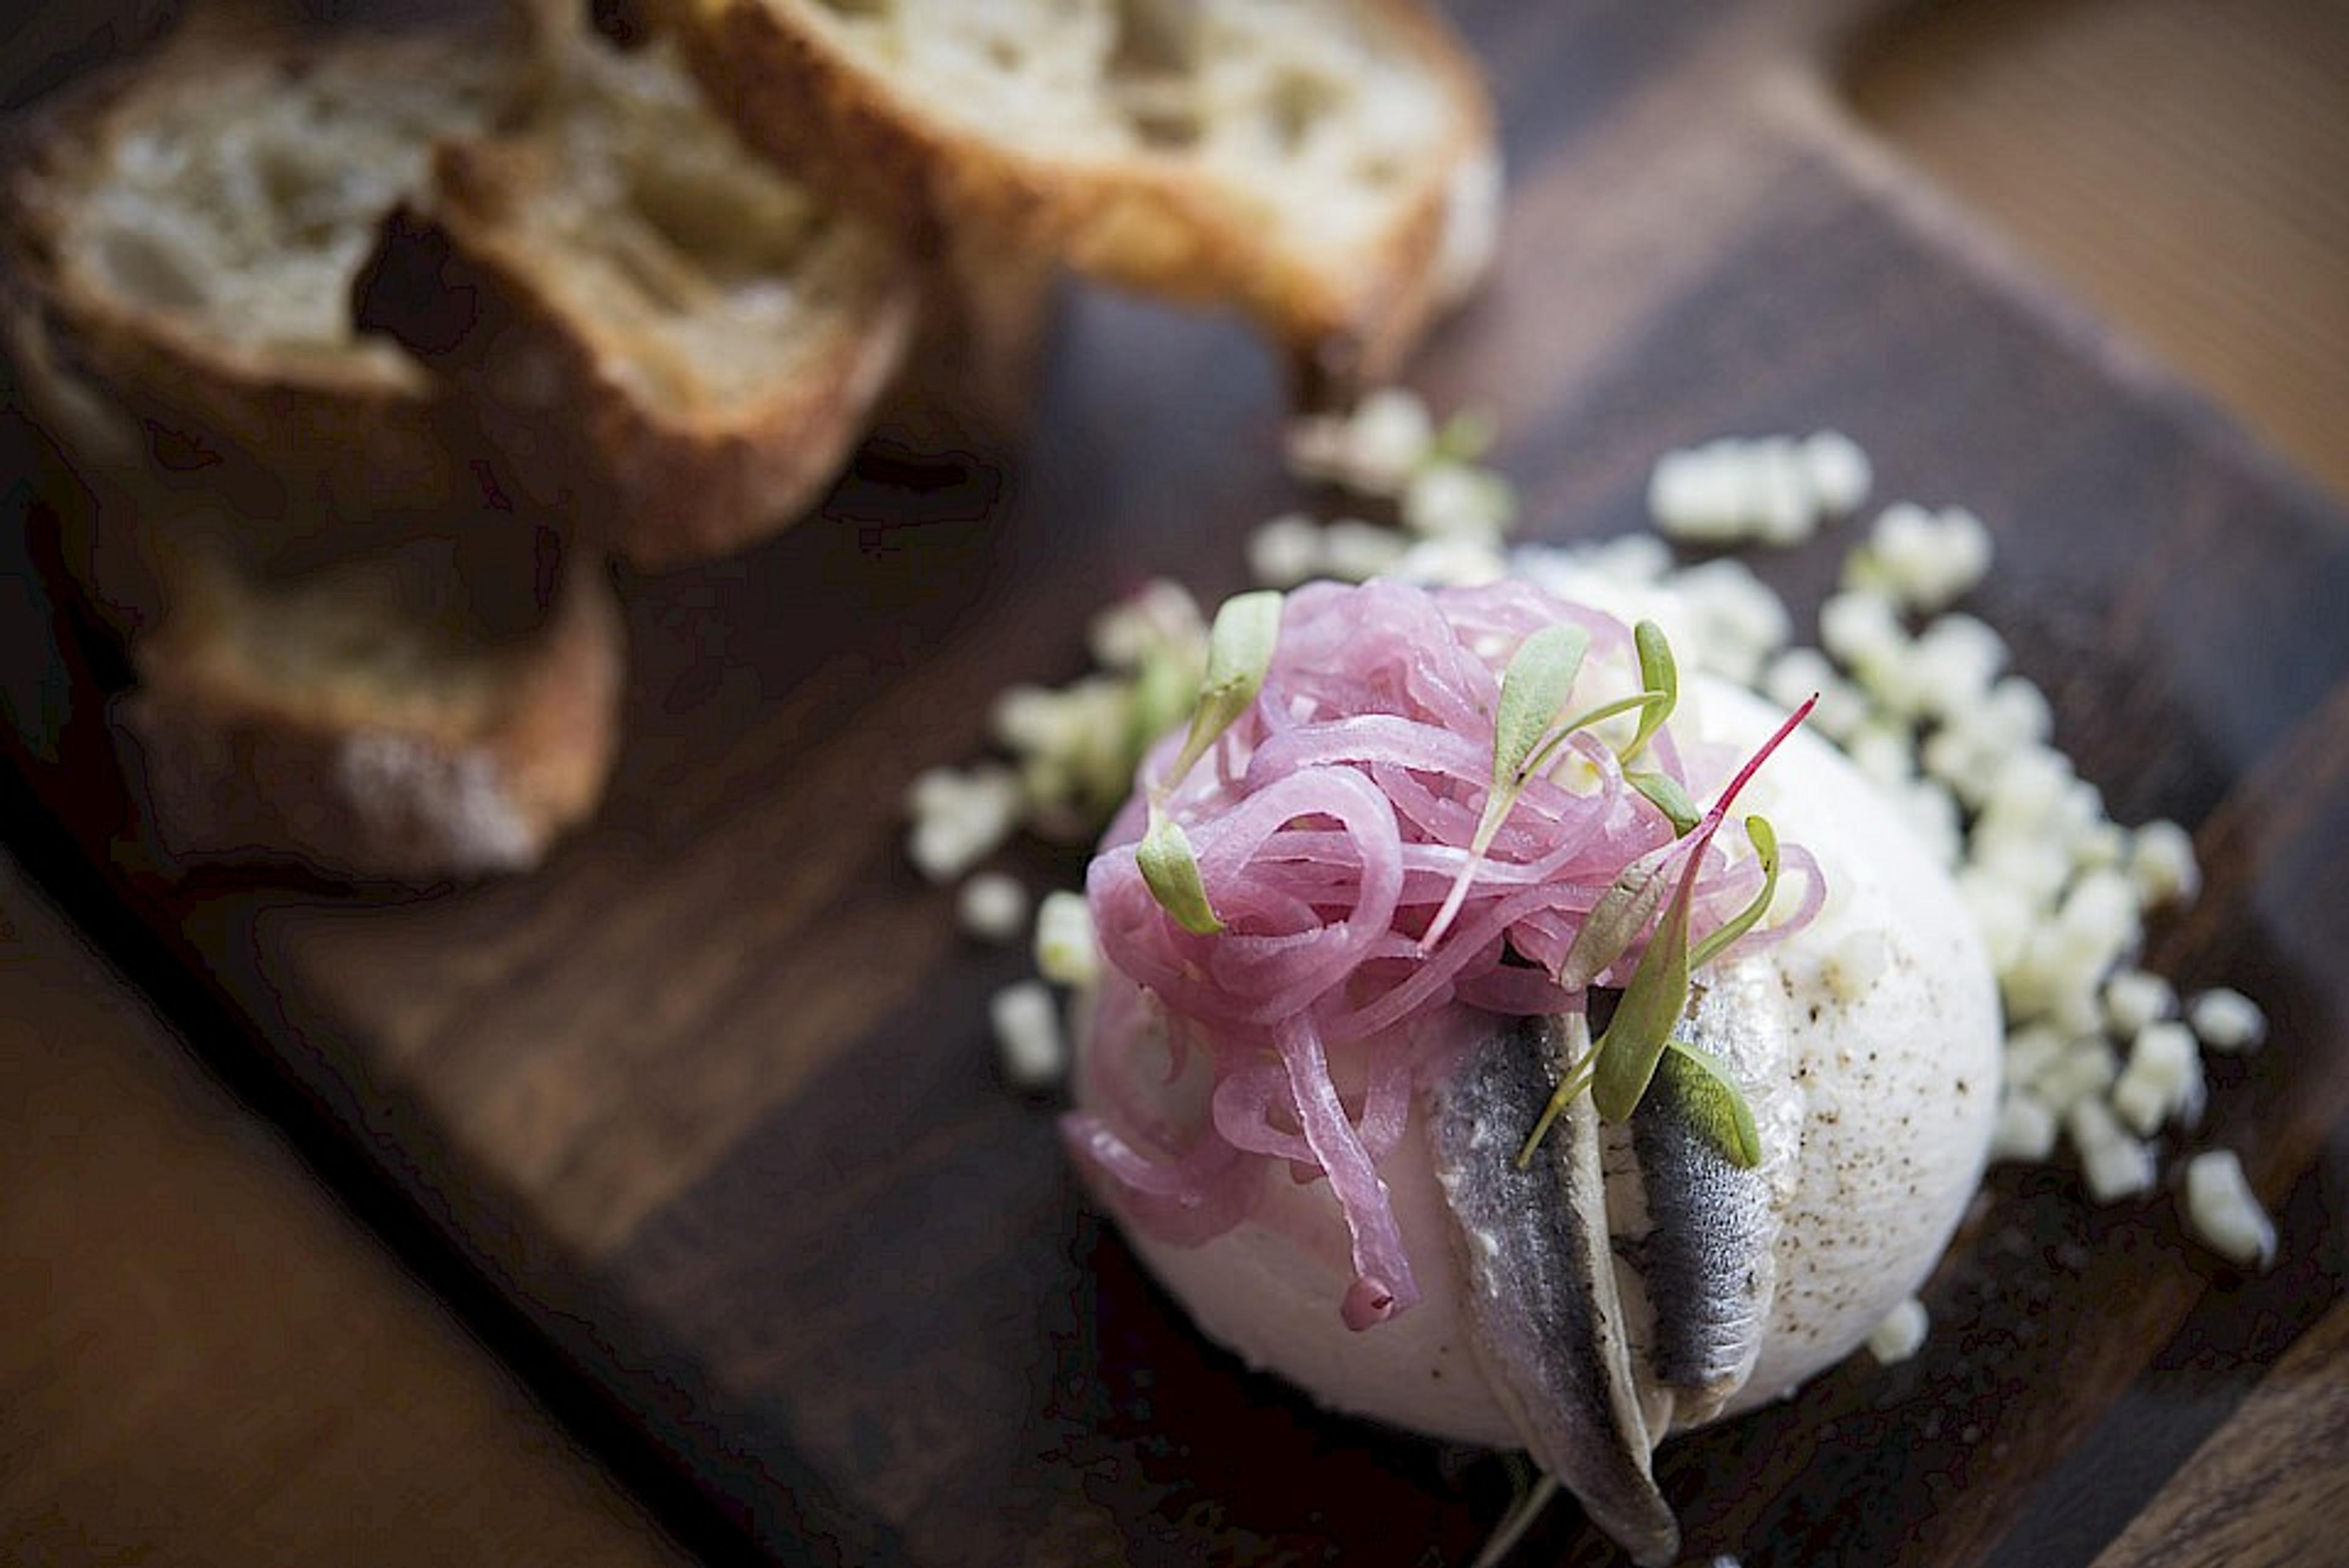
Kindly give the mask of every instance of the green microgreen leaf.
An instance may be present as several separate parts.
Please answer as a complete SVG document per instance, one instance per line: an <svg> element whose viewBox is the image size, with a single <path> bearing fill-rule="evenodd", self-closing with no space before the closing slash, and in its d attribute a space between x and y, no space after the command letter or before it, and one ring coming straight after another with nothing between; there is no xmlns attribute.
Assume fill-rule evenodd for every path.
<svg viewBox="0 0 2349 1568"><path fill-rule="evenodd" d="M1136 851L1138 867L1153 896L1185 930L1197 935L1214 934L1225 929L1206 896L1198 865L1186 835L1170 815L1154 803L1150 809L1148 828Z"/></svg>
<svg viewBox="0 0 2349 1568"><path fill-rule="evenodd" d="M1634 628L1634 640L1643 687L1662 694L1662 700L1646 708L1633 739L1621 754L1626 763L1637 758L1675 707L1679 692L1676 661L1663 630L1653 621L1641 620Z"/></svg>
<svg viewBox="0 0 2349 1568"><path fill-rule="evenodd" d="M1662 1089L1676 1099L1692 1122L1739 1170L1758 1168L1764 1156L1758 1130L1746 1099L1726 1066L1716 1056L1682 1039L1671 1039L1656 1073Z"/></svg>
<svg viewBox="0 0 2349 1568"><path fill-rule="evenodd" d="M1205 674L1185 743L1161 788L1172 790L1219 737L1249 707L1261 689L1277 645L1283 595L1272 590L1234 595L1218 609L1210 632Z"/></svg>
<svg viewBox="0 0 2349 1568"><path fill-rule="evenodd" d="M1218 610L1210 632L1205 669L1186 739L1172 768L1152 792L1147 830L1136 851L1138 868L1154 899L1185 931L1203 936L1225 929L1206 895L1195 858L1186 835L1164 807L1164 801L1211 746L1254 702L1268 674L1278 640L1282 597L1278 592L1265 591L1233 596Z"/></svg>
<svg viewBox="0 0 2349 1568"><path fill-rule="evenodd" d="M1736 797L1760 768L1817 704L1816 694L1797 708L1740 769L1689 840L1689 858L1671 903L1636 967L1609 1027L1598 1042L1592 1085L1594 1102L1604 1118L1620 1122L1632 1113L1653 1075L1657 1061L1689 1000L1691 970L1689 920L1694 888L1705 850Z"/></svg>
<svg viewBox="0 0 2349 1568"><path fill-rule="evenodd" d="M1728 947L1753 928L1765 914L1775 896L1782 862L1774 830L1766 819L1757 814L1746 817L1744 826L1764 871L1764 882L1755 898L1744 909L1699 944L1692 955L1692 967L1701 969Z"/></svg>
<svg viewBox="0 0 2349 1568"><path fill-rule="evenodd" d="M1495 707L1491 779L1485 806L1461 868L1420 944L1423 953L1433 948L1459 912L1474 872L1531 777L1531 769L1569 697L1589 644L1588 633L1578 624L1564 623L1544 626L1524 639L1504 672Z"/></svg>
<svg viewBox="0 0 2349 1568"><path fill-rule="evenodd" d="M1641 769L1627 771L1624 777L1630 786L1656 807L1671 821L1676 837L1689 833L1696 825L1702 816L1682 785L1676 779L1660 771Z"/></svg>
<svg viewBox="0 0 2349 1568"><path fill-rule="evenodd" d="M1653 917L1669 888L1661 872L1680 844L1675 840L1640 856L1623 867L1578 928L1555 977L1564 990L1577 991L1585 989L1622 954Z"/></svg>
<svg viewBox="0 0 2349 1568"><path fill-rule="evenodd" d="M1747 782L1817 704L1816 694L1796 709L1736 772L1692 835L1640 859L1646 861L1686 842L1688 859L1670 903L1635 968L1609 1025L1590 1052L1588 1075L1594 1104L1606 1119L1627 1120L1644 1096L1690 999L1692 969L1689 923L1694 887L1706 849L1730 807ZM1637 878L1628 867L1600 903L1630 883L1624 903L1643 896L1657 879L1653 867ZM1557 1096L1519 1156L1522 1164L1565 1101ZM1775 836L1764 820L1757 835L1749 822L1758 852L1766 847L1771 862L1776 860ZM1572 946L1561 972L1576 960ZM1566 1085L1558 1095L1571 1098Z"/></svg>
<svg viewBox="0 0 2349 1568"><path fill-rule="evenodd" d="M1689 917L1704 843L1696 843L1656 932L1641 953L1612 1019L1595 1047L1591 1090L1601 1116L1619 1122L1629 1119L1647 1088L1658 1061L1690 1001L1691 985Z"/></svg>
<svg viewBox="0 0 2349 1568"><path fill-rule="evenodd" d="M1543 627L1525 639L1504 673L1496 706L1493 760L1494 797L1510 786L1521 788L1527 769L1541 745L1561 716L1589 645L1588 634L1578 624L1557 624ZM1506 802L1496 814L1489 799L1486 816L1506 816Z"/></svg>

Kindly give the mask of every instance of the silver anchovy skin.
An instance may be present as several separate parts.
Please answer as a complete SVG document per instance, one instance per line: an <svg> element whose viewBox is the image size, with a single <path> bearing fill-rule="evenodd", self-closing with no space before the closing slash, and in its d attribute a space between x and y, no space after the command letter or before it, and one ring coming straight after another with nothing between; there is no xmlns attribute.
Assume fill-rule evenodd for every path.
<svg viewBox="0 0 2349 1568"><path fill-rule="evenodd" d="M1471 1048L1446 1084L1433 1095L1428 1122L1435 1171L1458 1226L1469 1275L1476 1355L1536 1462L1578 1495L1591 1519L1643 1565L1667 1564L1678 1554L1678 1524L1652 1479L1651 1433L1640 1406L1609 1240L1596 1110L1588 1093L1577 1096L1522 1171L1515 1157L1556 1087L1568 1057L1589 1047L1581 1015L1565 1018L1504 1021Z"/></svg>
<svg viewBox="0 0 2349 1568"><path fill-rule="evenodd" d="M1763 1164L1741 1171L1693 1120L1665 1074L1660 1074L1630 1121L1649 1222L1645 1235L1623 1246L1641 1277L1654 1316L1649 1365L1657 1383L1675 1396L1671 1418L1682 1428L1707 1419L1747 1381L1758 1358L1776 1283L1775 1253L1784 1195L1775 1191L1799 1118L1786 1068L1791 1045L1785 1000L1772 966L1748 962L1707 975L1678 1035L1719 1059L1744 1093L1762 1135Z"/></svg>

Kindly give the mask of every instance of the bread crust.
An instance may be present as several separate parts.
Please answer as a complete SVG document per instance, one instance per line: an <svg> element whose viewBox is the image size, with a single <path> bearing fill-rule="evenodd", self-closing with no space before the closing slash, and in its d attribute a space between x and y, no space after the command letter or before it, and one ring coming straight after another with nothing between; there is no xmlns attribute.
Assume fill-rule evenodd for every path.
<svg viewBox="0 0 2349 1568"><path fill-rule="evenodd" d="M333 58L375 56L369 68L409 71L479 55L487 32L325 38L209 12L191 16L154 51L78 84L39 109L15 136L5 188L6 256L16 306L33 316L73 375L100 391L129 416L155 467L198 477L227 500L264 517L369 508L388 492L424 507L476 505L489 482L488 455L428 375L380 344L297 345L233 338L196 314L130 296L95 274L74 242L74 217L108 181L110 162L146 119L181 97L222 92L221 82L294 80Z"/></svg>
<svg viewBox="0 0 2349 1568"><path fill-rule="evenodd" d="M904 262L874 236L836 236L826 242L854 247L854 256L827 258L834 272L854 263L862 275L794 356L793 373L749 403L726 406L697 387L689 366L661 380L670 398L649 398L643 366L664 350L569 306L552 291L546 269L562 264L515 215L533 188L558 176L545 150L524 143L478 141L440 148L429 206L404 205L390 217L357 291L361 325L388 333L459 390L524 491L554 502L639 567L657 570L725 555L779 531L822 495L862 436L873 408L903 361L916 315L917 292Z"/></svg>
<svg viewBox="0 0 2349 1568"><path fill-rule="evenodd" d="M353 692L254 668L249 630L227 623L243 601L186 576L176 582L170 614L132 649L140 684L119 707L126 767L150 839L167 863L214 861L288 861L340 879L424 882L530 869L562 832L588 818L600 801L616 750L624 643L618 608L600 562L579 552L568 557L542 624L482 654L472 679L438 684L405 696Z"/></svg>
<svg viewBox="0 0 2349 1568"><path fill-rule="evenodd" d="M682 37L690 64L746 139L781 164L844 191L931 249L945 232L974 222L1060 255L1082 273L1190 304L1237 303L1287 352L1303 400L1327 403L1391 377L1444 303L1435 274L1458 170L1494 155L1492 110L1477 71L1445 24L1410 0L1362 0L1438 83L1453 111L1445 136L1413 167L1375 246L1340 264L1274 243L1248 207L1175 157L1139 153L1112 160L1044 158L957 129L793 15L792 0L667 0L656 14Z"/></svg>

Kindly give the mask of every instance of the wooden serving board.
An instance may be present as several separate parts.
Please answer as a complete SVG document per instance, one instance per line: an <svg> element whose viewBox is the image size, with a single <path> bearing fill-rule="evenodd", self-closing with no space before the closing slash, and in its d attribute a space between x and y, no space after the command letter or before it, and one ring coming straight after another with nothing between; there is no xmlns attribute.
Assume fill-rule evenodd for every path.
<svg viewBox="0 0 2349 1568"><path fill-rule="evenodd" d="M1090 294L1071 301L1029 449L1001 475L925 493L852 480L823 516L738 562L626 584L633 652L626 751L602 818L532 878L427 896L362 895L221 875L167 885L116 863L120 802L86 766L96 708L58 695L45 621L12 607L11 705L61 718L61 741L12 736L19 771L127 915L239 1019L249 1048L281 1065L552 1343L777 1559L840 1563L1464 1563L1509 1501L1505 1463L1330 1417L1200 1341L1087 1206L1054 1140L1051 1109L998 1082L983 1004L1021 960L972 947L901 856L900 790L918 768L977 756L993 692L1080 671L1085 616L1120 588L1167 573L1210 597L1240 586L1246 531L1302 498L1280 470L1281 391L1270 362L1237 327ZM2241 1282L2184 1242L2168 1198L2092 1212L2061 1174L2001 1174L1927 1296L1936 1330L1920 1358L1888 1371L1858 1358L1775 1408L1665 1449L1660 1470L1695 1558L1772 1563L2085 1563L2335 1295L2344 1274L2337 1212L2349 1057L2349 528L2306 487L2023 272L1844 115L1833 75L1880 10L1836 4L1483 0L1460 10L1500 92L1514 192L1498 277L1415 367L1434 404L1489 406L1535 536L1568 539L1635 528L1654 456L1714 433L1845 428L1874 455L1880 495L1974 506L1997 535L1999 566L1976 603L2055 702L2060 737L2124 821L2167 814L2193 825L2209 885L2191 915L2156 930L2155 960L2184 987L2228 980L2267 1004L2277 1043L2217 1078L2209 1128L2284 1210L2287 1259L2274 1275ZM1538 1529L1523 1562L1617 1562L1568 1504ZM1815 604L1842 545L1830 540L1769 566L1800 603ZM1024 869L1065 882L1080 862L1035 853Z"/></svg>

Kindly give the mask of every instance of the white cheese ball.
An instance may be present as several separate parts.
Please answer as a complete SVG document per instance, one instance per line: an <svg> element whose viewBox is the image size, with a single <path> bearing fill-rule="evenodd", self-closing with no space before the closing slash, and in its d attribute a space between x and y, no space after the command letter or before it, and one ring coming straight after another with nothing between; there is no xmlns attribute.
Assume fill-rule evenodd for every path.
<svg viewBox="0 0 2349 1568"><path fill-rule="evenodd" d="M1999 1111L2002 1035L1996 985L1974 923L1945 871L1903 826L1897 810L1826 742L1798 731L1754 779L1738 808L1769 816L1783 840L1806 846L1821 861L1832 892L1817 920L1763 958L1779 970L1790 1001L1795 1074L1805 1108L1796 1174L1776 1248L1778 1283L1757 1367L1724 1414L1775 1399L1852 1351L1914 1293L1940 1256L1979 1181ZM1350 1279L1348 1233L1326 1180L1300 1185L1273 1171L1253 1216L1202 1246L1185 1249L1125 1227L1138 1252L1207 1335L1337 1408L1442 1438L1512 1448L1519 1441L1473 1353L1458 1245L1417 1117L1381 1168L1424 1299L1400 1316L1359 1334L1343 1326L1338 1310ZM1708 678L1693 683L1674 733L1720 745L1724 760L1748 754L1784 716L1742 690ZM1884 963L1863 985L1828 983L1856 943L1881 948ZM1114 1183L1102 1183L1103 1200L1116 1212Z"/></svg>

